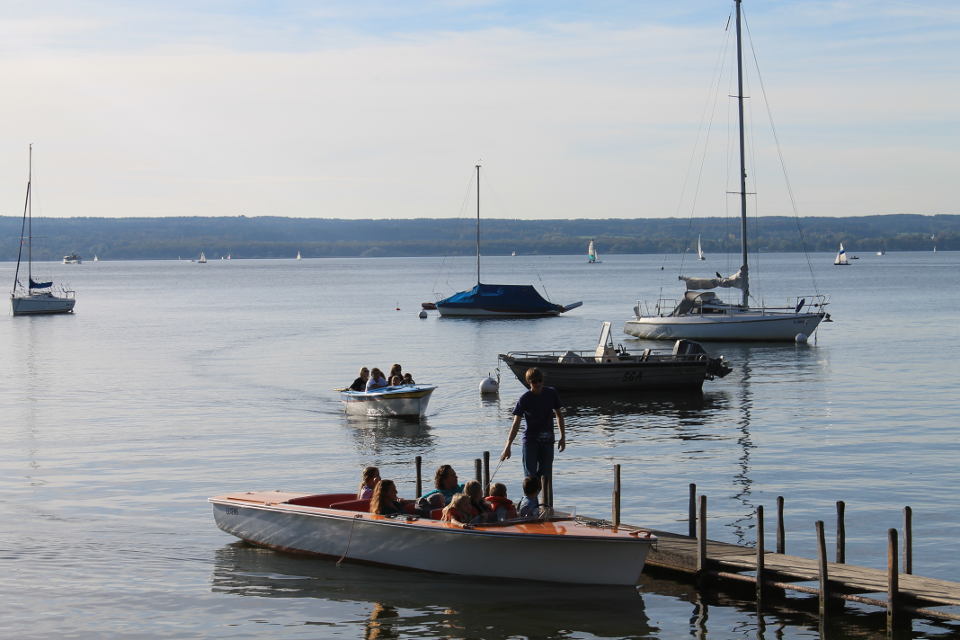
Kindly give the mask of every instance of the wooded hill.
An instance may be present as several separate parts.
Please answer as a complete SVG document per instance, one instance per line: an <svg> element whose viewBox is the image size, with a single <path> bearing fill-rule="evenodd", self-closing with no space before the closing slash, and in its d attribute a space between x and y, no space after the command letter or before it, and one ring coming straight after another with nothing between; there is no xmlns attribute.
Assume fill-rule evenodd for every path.
<svg viewBox="0 0 960 640"><path fill-rule="evenodd" d="M293 258L299 250L306 257L446 256L475 254L475 221L471 219L314 219L239 216L227 217L104 218L33 218L34 260L56 260L74 251L86 259L171 259L197 257L202 250L210 260L230 254L235 258ZM699 233L706 254L739 253L739 220L726 218L670 219L481 220L482 252L487 255L528 254L556 255L585 254L588 241L594 239L600 255L624 253L675 253L695 247ZM960 250L960 215L897 214L839 218L762 217L749 222L751 250L770 252L835 251L842 241L848 252L905 251ZM21 217L0 216L0 260L16 260L21 227Z"/></svg>

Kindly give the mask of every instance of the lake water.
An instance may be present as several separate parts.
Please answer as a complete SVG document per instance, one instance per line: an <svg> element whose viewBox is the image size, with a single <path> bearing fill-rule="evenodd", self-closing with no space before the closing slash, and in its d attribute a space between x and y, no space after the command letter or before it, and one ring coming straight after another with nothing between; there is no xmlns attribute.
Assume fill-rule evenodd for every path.
<svg viewBox="0 0 960 640"><path fill-rule="evenodd" d="M582 300L585 306L556 319L478 321L417 317L420 302L473 285L473 259L342 259L191 262L112 262L34 265L39 275L68 281L79 293L73 316L22 318L0 315L0 435L0 597L0 627L17 638L200 638L451 637L654 638L701 637L810 638L819 636L816 618L779 612L758 614L751 604L698 593L687 584L645 578L637 591L480 581L296 558L244 546L215 528L207 497L249 488L326 492L354 490L362 467L373 463L409 497L414 494L414 456L423 455L425 472L450 462L466 477L483 451L500 452L521 385L504 367L499 399L481 399L478 382L496 369L499 351L594 347L602 320L613 320L615 339L632 351L655 345L624 337L620 328L637 300L678 294L677 265L658 256L610 256L591 266L580 256L486 258L484 282L534 283L559 304ZM808 345L707 345L729 360L735 370L694 397L663 394L631 399L567 398L568 448L556 461L554 502L586 515L609 516L613 463L623 465L623 521L685 533L689 482L709 497L709 537L753 545L756 506L765 505L767 546L772 548L776 496L786 497L787 552L815 558L814 521L825 520L832 555L836 500L846 500L847 562L881 568L886 566L886 530L901 526L903 505L914 510L914 573L948 579L960 578L958 338L960 253L868 255L840 270L827 254L810 257L818 287L832 297L832 317ZM361 365L387 367L398 361L419 381L439 384L424 422L348 420L333 389L351 382ZM755 271L776 289L767 294L768 304L813 291L807 262L801 255L767 255ZM842 635L882 637L883 616L851 606L830 628ZM521 468L515 456L495 476L518 498ZM951 627L913 622L916 637L948 637ZM710 256L703 270L730 272L732 258ZM13 282L13 264L0 264L0 282Z"/></svg>

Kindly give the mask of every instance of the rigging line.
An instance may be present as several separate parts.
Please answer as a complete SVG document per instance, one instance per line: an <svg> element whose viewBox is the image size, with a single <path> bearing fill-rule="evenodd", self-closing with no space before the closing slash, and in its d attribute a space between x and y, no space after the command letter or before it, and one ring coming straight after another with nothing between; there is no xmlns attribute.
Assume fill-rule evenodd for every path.
<svg viewBox="0 0 960 640"><path fill-rule="evenodd" d="M703 108L695 142L683 181L675 215L679 217L693 166L701 144L701 133L703 138L696 183L693 193L688 220L687 236L683 242L688 245L692 235L693 216L695 212L706 159L707 149L719 99L719 88L723 78L723 70L726 65L726 53L730 44L729 26L730 16L728 16L726 31L728 35L724 40L718 52L712 75L716 79L711 83ZM685 262L686 251L682 251L680 267L681 273ZM667 255L665 251L662 265L665 266Z"/></svg>
<svg viewBox="0 0 960 640"><path fill-rule="evenodd" d="M454 237L459 240L465 236L464 230L466 226L466 218L464 214L466 210L471 196L474 177L474 170L471 170L470 174L458 214L456 219L460 222L459 226L454 225L458 232ZM435 295L443 295L437 289L437 283L440 278L444 276L448 290L453 288L449 281L449 274L446 273L446 264L449 254L445 253L442 257L440 268L438 270L432 286L432 293Z"/></svg>
<svg viewBox="0 0 960 640"><path fill-rule="evenodd" d="M750 48L757 74L758 81L764 101L773 136L791 205L793 211L798 232L810 275L814 285L815 294L820 295L819 290L804 236L799 220L799 212L786 168L785 162L776 129L759 66L749 26L744 15L743 17L748 37Z"/></svg>

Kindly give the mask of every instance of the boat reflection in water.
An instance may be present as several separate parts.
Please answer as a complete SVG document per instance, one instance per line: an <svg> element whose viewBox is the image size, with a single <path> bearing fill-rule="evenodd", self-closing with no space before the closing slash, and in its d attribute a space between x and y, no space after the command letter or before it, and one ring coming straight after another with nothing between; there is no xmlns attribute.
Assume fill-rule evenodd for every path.
<svg viewBox="0 0 960 640"><path fill-rule="evenodd" d="M643 599L635 587L577 586L439 575L352 564L340 565L324 560L285 555L236 542L216 550L210 589L216 593L264 598L309 599L325 601L325 605L311 605L303 611L322 611L323 622L309 622L348 632L351 627L362 624L366 638L419 637L429 638L446 637L514 637L520 629L524 637L551 638L592 636L601 638L658 637L645 614ZM257 605L257 617L263 617L266 605Z"/></svg>
<svg viewBox="0 0 960 640"><path fill-rule="evenodd" d="M357 450L365 456L382 454L386 451L408 450L412 455L419 455L434 448L435 442L427 418L383 417L363 417L344 414L343 418L353 437Z"/></svg>

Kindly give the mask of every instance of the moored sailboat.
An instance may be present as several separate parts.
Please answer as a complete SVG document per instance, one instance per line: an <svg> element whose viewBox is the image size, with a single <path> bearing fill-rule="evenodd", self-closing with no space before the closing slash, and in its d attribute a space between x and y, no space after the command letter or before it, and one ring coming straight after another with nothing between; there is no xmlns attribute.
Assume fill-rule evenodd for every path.
<svg viewBox="0 0 960 640"><path fill-rule="evenodd" d="M61 288L57 296L52 291L53 281L35 281L32 276L32 247L33 243L32 226L32 145L29 145L29 166L27 187L14 285L11 295L12 312L14 316L25 315L40 315L72 313L76 302L74 291ZM27 286L23 286L19 279L25 244L26 246Z"/></svg>
<svg viewBox="0 0 960 640"><path fill-rule="evenodd" d="M476 165L477 189L476 254L477 268L477 283L472 289L458 292L435 303L441 316L467 317L532 317L555 316L582 305L582 301L563 306L553 303L543 298L535 288L531 285L482 284L480 278L480 165Z"/></svg>
<svg viewBox="0 0 960 640"><path fill-rule="evenodd" d="M679 302L659 300L653 309L643 308L639 302L634 308L635 318L626 321L624 328L626 334L645 339L676 339L734 341L789 341L805 339L813 333L822 321L830 319L824 308L828 300L821 294L797 298L795 303L781 307L751 306L748 259L746 166L744 128L744 98L741 19L741 0L735 0L736 10L737 92L739 140L739 173L741 266L734 274L724 277L718 272L715 277L689 277L681 275L679 279L685 282L687 291ZM743 293L739 302L728 302L720 300L711 288L737 288Z"/></svg>

